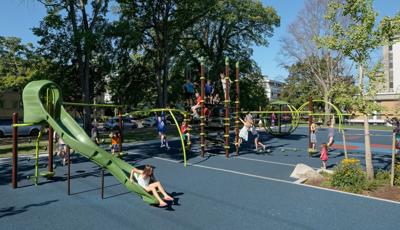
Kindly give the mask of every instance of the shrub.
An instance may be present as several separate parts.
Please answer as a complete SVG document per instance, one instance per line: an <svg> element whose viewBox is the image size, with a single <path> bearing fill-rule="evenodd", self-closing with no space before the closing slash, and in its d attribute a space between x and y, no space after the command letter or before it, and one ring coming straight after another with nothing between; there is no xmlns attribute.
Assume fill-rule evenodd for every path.
<svg viewBox="0 0 400 230"><path fill-rule="evenodd" d="M400 163L396 163L395 166L394 180L394 184L398 186L400 186Z"/></svg>
<svg viewBox="0 0 400 230"><path fill-rule="evenodd" d="M366 175L363 170L358 159L352 158L342 160L334 169L334 172L332 176L332 180L331 185L345 191L358 193L367 188L368 184Z"/></svg>

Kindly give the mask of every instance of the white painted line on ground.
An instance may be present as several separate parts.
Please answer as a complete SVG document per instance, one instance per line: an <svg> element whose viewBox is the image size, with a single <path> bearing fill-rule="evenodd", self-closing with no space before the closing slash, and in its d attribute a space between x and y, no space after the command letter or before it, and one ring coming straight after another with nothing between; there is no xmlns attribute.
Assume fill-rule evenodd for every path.
<svg viewBox="0 0 400 230"><path fill-rule="evenodd" d="M258 162L267 163L281 165L293 167L297 166L294 164L292 164L277 162L264 160L251 158L238 156L233 158L236 158L241 159L249 161L254 161Z"/></svg>
<svg viewBox="0 0 400 230"><path fill-rule="evenodd" d="M296 164L283 163L279 162L264 160L251 158L239 156L234 156L231 158L235 158L245 160L259 162L273 164L282 165L292 167L296 167ZM208 155L215 156L217 156L226 157L221 155L216 154L212 154L208 153ZM316 170L320 168L311 167Z"/></svg>
<svg viewBox="0 0 400 230"><path fill-rule="evenodd" d="M263 176L247 173L245 173L238 171L223 169L214 167L195 164L187 163L188 166L203 168L218 171L239 175L266 180L284 183L288 184L297 185L310 188L327 191L339 193L352 196L380 201L385 202L391 203L395 204L400 205L400 202L381 198L372 197L364 195L351 193L332 189L326 188L310 185L299 183L294 182L280 179ZM173 163L182 163L182 161L175 160L159 157L154 157L152 158L156 159ZM128 154L141 155L152 157L150 156L145 154L137 153L130 153Z"/></svg>

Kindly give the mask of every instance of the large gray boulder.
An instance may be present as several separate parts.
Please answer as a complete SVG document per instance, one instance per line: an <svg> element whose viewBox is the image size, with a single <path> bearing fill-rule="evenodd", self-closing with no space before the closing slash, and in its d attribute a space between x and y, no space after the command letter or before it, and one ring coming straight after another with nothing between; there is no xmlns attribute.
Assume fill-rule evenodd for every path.
<svg viewBox="0 0 400 230"><path fill-rule="evenodd" d="M321 175L315 170L311 167L307 165L303 164L297 164L290 177L298 179L301 179L302 181L307 180L318 180L323 179L323 176Z"/></svg>

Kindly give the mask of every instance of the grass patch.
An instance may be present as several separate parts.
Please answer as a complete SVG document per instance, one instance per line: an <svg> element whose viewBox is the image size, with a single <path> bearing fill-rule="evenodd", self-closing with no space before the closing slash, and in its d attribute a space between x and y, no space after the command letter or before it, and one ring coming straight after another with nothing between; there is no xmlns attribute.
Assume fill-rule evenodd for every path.
<svg viewBox="0 0 400 230"><path fill-rule="evenodd" d="M30 155L34 155L36 147L35 146L35 141L30 142L32 143L19 143L18 146L18 154L22 154L26 155L26 154ZM4 158L11 157L12 155L12 145L10 144L6 144L8 145L1 145L0 148L0 158ZM44 141L40 141L39 144L39 152L42 152L47 150L48 141L46 140Z"/></svg>

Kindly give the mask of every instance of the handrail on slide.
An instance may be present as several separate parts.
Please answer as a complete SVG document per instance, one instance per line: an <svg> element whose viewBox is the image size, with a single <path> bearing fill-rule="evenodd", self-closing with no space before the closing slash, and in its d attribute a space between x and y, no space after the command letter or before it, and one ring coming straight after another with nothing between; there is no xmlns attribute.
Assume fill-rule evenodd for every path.
<svg viewBox="0 0 400 230"><path fill-rule="evenodd" d="M26 85L23 92L24 116L24 123L29 124L34 124L46 122L55 130L65 142L68 145L79 153L107 170L130 191L139 195L146 203L153 204L158 204L158 200L152 195L148 193L139 185L130 181L128 176L133 168L133 166L118 158L113 157L103 149L96 145L91 139L62 106L61 91L57 85L53 82L48 80L40 80L38 81L33 81Z"/></svg>

